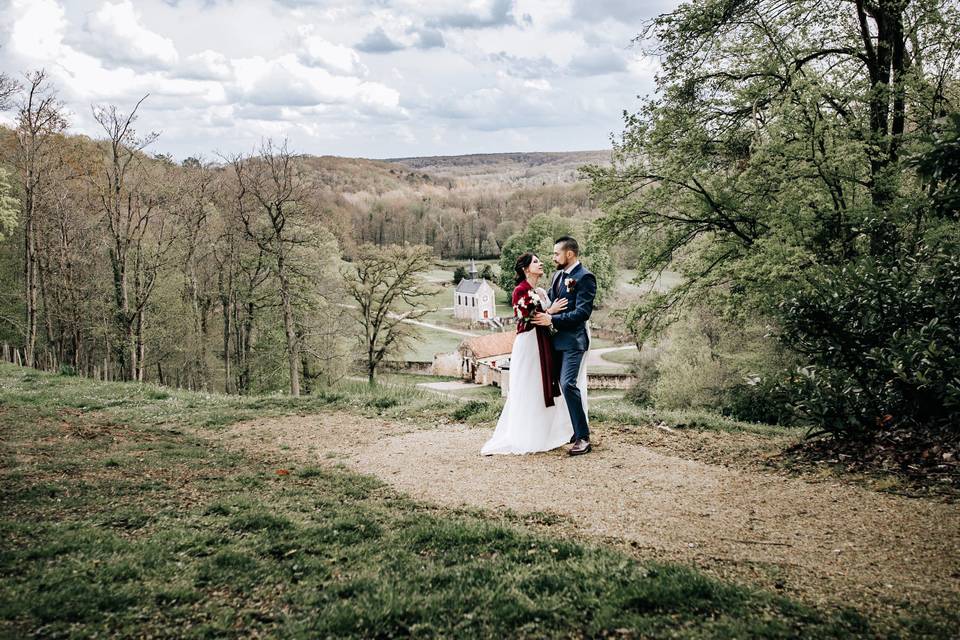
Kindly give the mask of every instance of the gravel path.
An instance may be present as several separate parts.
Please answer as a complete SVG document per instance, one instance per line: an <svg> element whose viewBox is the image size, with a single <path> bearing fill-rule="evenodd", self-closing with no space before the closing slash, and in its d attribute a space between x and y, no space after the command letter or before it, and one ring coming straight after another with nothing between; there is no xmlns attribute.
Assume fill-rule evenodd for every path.
<svg viewBox="0 0 960 640"><path fill-rule="evenodd" d="M377 477L416 498L450 507L469 506L500 512L509 509L518 513L547 512L560 516L558 533L599 538L633 551L639 556L682 561L718 574L785 591L812 602L845 602L872 609L898 609L905 605L960 607L960 510L954 505L931 500L884 494L835 481L814 481L686 459L631 442L629 437L611 430L595 434L596 450L588 456L569 458L563 449L535 455L482 457L477 453L490 432L458 425L403 424L340 413L252 422L235 426L219 436L235 445L273 451L282 457L314 463L332 460ZM738 439L741 434L721 434L716 437Z"/></svg>

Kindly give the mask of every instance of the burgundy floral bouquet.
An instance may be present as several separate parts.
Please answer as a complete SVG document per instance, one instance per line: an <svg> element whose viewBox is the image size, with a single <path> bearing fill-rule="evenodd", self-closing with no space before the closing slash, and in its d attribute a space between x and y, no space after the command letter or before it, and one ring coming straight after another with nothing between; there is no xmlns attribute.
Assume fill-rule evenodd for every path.
<svg viewBox="0 0 960 640"><path fill-rule="evenodd" d="M528 331L534 327L532 323L535 314L545 311L540 297L535 290L531 289L519 296L513 306L518 326L518 332Z"/></svg>

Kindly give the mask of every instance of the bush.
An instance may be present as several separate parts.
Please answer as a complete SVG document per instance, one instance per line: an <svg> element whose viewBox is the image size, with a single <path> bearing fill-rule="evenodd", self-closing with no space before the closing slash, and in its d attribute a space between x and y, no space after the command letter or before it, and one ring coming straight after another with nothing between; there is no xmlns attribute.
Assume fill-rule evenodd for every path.
<svg viewBox="0 0 960 640"><path fill-rule="evenodd" d="M468 277L468 272L464 266L460 265L455 268L453 274L453 280L454 284L457 284Z"/></svg>
<svg viewBox="0 0 960 640"><path fill-rule="evenodd" d="M486 401L476 400L471 400L456 408L451 416L456 420L463 421L490 412L492 408L490 404Z"/></svg>
<svg viewBox="0 0 960 640"><path fill-rule="evenodd" d="M792 405L792 386L783 384L771 376L748 376L746 380L725 390L721 404L721 414L740 421L782 425L790 425L796 420Z"/></svg>
<svg viewBox="0 0 960 640"><path fill-rule="evenodd" d="M807 358L807 364L790 386L796 398L795 408L816 433L828 433L840 438L867 438L881 426L950 428L960 406L960 247L946 242L939 248L921 247L918 251L882 260L865 257L844 268L824 268L801 292L781 305L784 343Z"/></svg>
<svg viewBox="0 0 960 640"><path fill-rule="evenodd" d="M633 363L630 368L631 375L636 379L636 383L629 389L625 395L625 399L638 406L649 406L653 404L653 391L656 385L659 373L656 363L648 359L644 358Z"/></svg>

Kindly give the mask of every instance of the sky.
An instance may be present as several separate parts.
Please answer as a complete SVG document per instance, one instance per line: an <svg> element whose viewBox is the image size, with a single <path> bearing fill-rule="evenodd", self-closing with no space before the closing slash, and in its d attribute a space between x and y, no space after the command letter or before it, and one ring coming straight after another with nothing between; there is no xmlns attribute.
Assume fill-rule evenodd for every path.
<svg viewBox="0 0 960 640"><path fill-rule="evenodd" d="M520 151L572 151L610 148L610 136L622 130L622 112L638 110L640 97L653 92L657 59L644 57L632 41L647 19L677 7L677 0L0 0L0 70L17 77L40 67L48 72L69 114L72 131L100 137L92 114L93 105L114 104L124 113L149 93L139 112L138 131L161 134L150 150L180 158L252 151L263 139L286 140L296 152L372 158Z"/></svg>

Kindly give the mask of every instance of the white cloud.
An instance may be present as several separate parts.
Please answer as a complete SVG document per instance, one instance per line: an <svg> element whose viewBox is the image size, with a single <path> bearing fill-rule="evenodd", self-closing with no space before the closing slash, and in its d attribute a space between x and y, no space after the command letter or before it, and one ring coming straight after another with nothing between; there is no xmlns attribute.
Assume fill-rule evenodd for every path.
<svg viewBox="0 0 960 640"><path fill-rule="evenodd" d="M90 116L90 103L112 103L125 110L146 93L151 94L140 111L142 128L163 131L154 149L179 156L248 150L264 135L287 135L301 151L377 157L504 150L514 148L549 150L605 147L611 132L621 128L620 111L637 107L635 96L650 91L656 62L639 57L628 47L640 24L660 7L672 8L680 0L654 0L654 4L615 0L461 0L0 0L0 68L12 73L45 67L73 115L73 130L100 136Z"/></svg>
<svg viewBox="0 0 960 640"><path fill-rule="evenodd" d="M207 49L198 53L189 55L176 70L176 75L181 78L204 80L213 80L224 81L232 78L233 71L229 60L224 54Z"/></svg>
<svg viewBox="0 0 960 640"><path fill-rule="evenodd" d="M259 57L232 60L236 80L231 97L251 104L263 106L281 106L286 105L300 107L327 104L351 104L364 111L397 117L405 115L399 104L399 93L383 84L363 81L358 78L332 75L327 69L305 66L293 53L269 60Z"/></svg>
<svg viewBox="0 0 960 640"><path fill-rule="evenodd" d="M9 46L14 54L42 59L56 59L60 52L65 30L67 25L63 9L55 0L13 0L5 21L11 25L9 40Z"/></svg>
<svg viewBox="0 0 960 640"><path fill-rule="evenodd" d="M98 10L89 17L86 25L89 37L81 42L88 52L100 55L119 64L154 68L174 66L179 58L177 50L172 41L143 26L131 0L120 0L115 3L109 1L103 2Z"/></svg>
<svg viewBox="0 0 960 640"><path fill-rule="evenodd" d="M300 28L301 44L299 54L301 60L307 65L321 67L335 74L354 76L365 76L368 70L360 61L359 56L355 50L349 47L332 43L320 36L315 34L315 28L312 24Z"/></svg>

